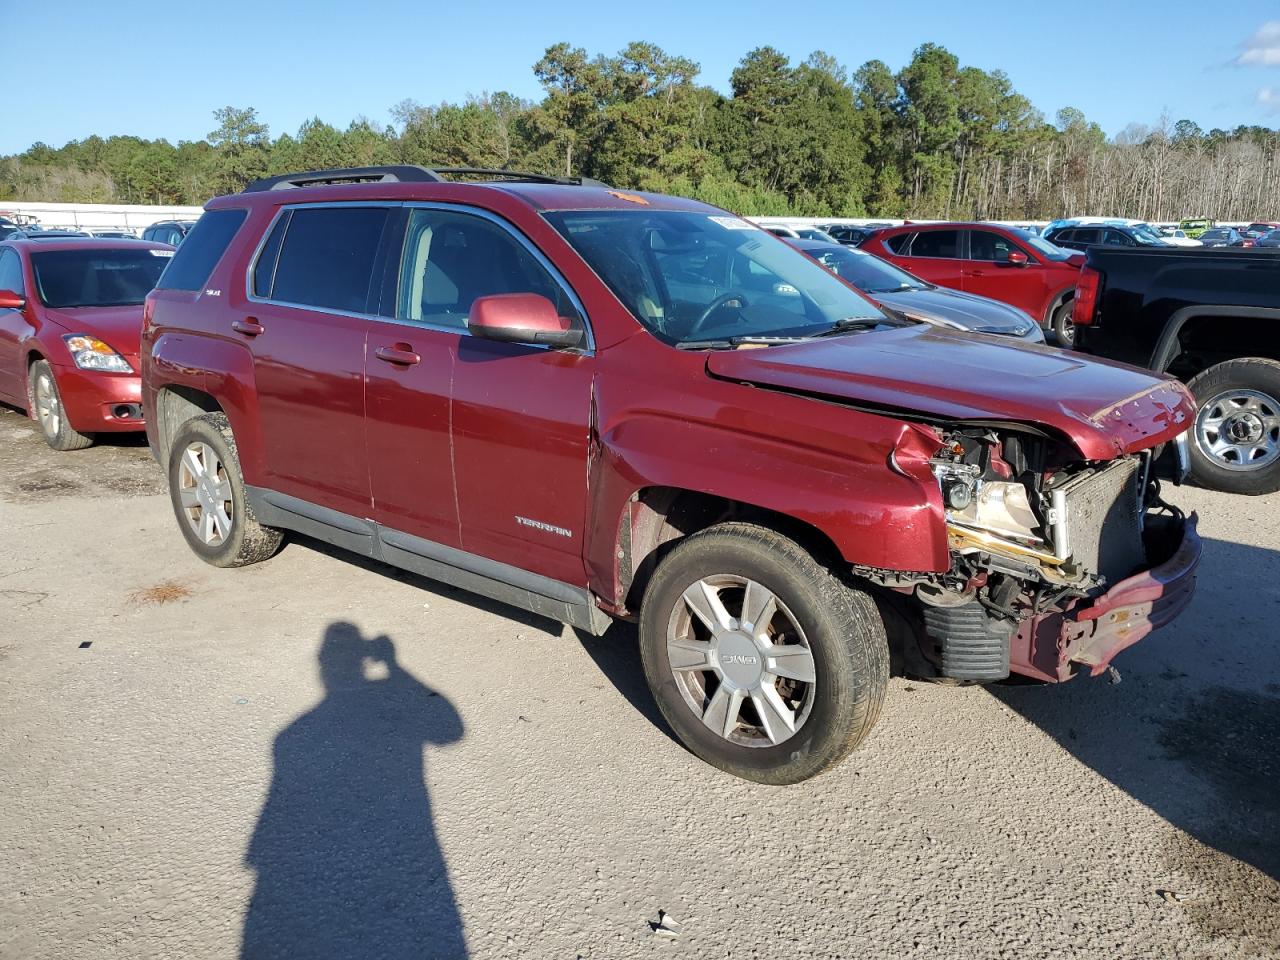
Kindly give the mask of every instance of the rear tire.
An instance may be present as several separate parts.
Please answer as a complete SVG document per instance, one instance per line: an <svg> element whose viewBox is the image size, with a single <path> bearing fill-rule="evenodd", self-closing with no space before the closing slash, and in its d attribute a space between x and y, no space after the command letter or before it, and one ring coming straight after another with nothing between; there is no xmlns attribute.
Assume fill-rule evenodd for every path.
<svg viewBox="0 0 1280 960"><path fill-rule="evenodd" d="M228 420L223 413L210 413L185 421L177 432L170 449L168 475L170 497L179 526L191 549L206 562L218 567L238 567L268 559L278 551L283 538L281 531L258 524L247 499L235 442Z"/></svg>
<svg viewBox="0 0 1280 960"><path fill-rule="evenodd" d="M1067 349L1074 349L1076 337L1074 324L1071 322L1073 302L1069 300L1054 310L1052 317L1051 324L1057 345Z"/></svg>
<svg viewBox="0 0 1280 960"><path fill-rule="evenodd" d="M69 424L56 380L51 366L46 360L39 360L30 366L28 378L29 409L32 417L39 424L43 437L52 449L65 452L87 448L95 442L93 436L80 433Z"/></svg>
<svg viewBox="0 0 1280 960"><path fill-rule="evenodd" d="M889 677L889 650L883 619L869 594L843 584L795 542L771 530L746 523L724 523L692 535L679 542L657 568L645 594L640 616L640 643L646 679L662 713L680 740L699 758L736 776L766 784L793 784L812 777L835 765L867 736L879 715ZM720 624L714 630L703 614Z"/></svg>
<svg viewBox="0 0 1280 960"><path fill-rule="evenodd" d="M1280 362L1259 358L1243 358L1227 361L1210 367L1191 379L1188 386L1196 397L1198 410L1189 445L1192 478L1201 486L1226 492L1248 495L1262 495L1280 490Z"/></svg>

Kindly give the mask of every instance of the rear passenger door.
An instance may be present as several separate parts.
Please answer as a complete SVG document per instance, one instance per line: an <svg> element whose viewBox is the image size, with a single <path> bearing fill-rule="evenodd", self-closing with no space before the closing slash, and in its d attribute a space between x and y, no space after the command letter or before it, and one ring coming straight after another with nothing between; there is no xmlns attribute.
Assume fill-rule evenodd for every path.
<svg viewBox="0 0 1280 960"><path fill-rule="evenodd" d="M376 305L380 284L374 282L374 269L391 209L390 205L343 204L283 207L252 263L248 308L233 324L229 335L243 342L252 354L264 447L266 481L271 489L303 502L362 518L370 516L370 489L365 444L364 363L371 302Z"/></svg>
<svg viewBox="0 0 1280 960"><path fill-rule="evenodd" d="M961 246L963 235L962 231L953 229L923 230L914 237L905 257L901 261L904 267L921 278L933 283L955 289L961 289L963 284L963 272L969 268Z"/></svg>

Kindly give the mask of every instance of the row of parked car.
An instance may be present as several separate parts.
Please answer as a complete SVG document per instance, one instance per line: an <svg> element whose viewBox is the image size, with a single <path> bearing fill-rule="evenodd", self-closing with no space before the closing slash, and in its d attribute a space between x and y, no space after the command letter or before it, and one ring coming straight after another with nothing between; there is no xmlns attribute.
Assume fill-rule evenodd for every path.
<svg viewBox="0 0 1280 960"><path fill-rule="evenodd" d="M90 237L100 239L139 239L178 246L196 221L165 220L154 223L143 230L141 236L130 230L110 228L63 229L45 228L32 221L21 223L0 216L0 240L29 238L37 236L42 239L51 239L61 237Z"/></svg>
<svg viewBox="0 0 1280 960"><path fill-rule="evenodd" d="M126 241L17 239L0 243L0 396L30 412L60 450L85 445L95 432L141 426L167 476L175 522L194 553L217 567L265 561L290 533L303 535L603 635L615 619L637 621L645 679L673 731L695 755L742 778L791 784L830 768L867 736L879 713L891 667L917 676L977 683L1018 675L1047 683L1105 671L1118 652L1176 616L1190 603L1201 547L1194 521L1160 500L1159 481L1181 482L1201 408L1178 380L1006 335L960 330L931 316L991 292L1042 324L1072 303L1090 345L1127 328L1127 317L1105 297L1109 275L1033 235L984 224L908 225L877 230L856 250L824 240L778 239L739 217L694 201L533 174L399 166L311 172L270 178L212 202L180 247ZM1212 411L1217 436L1237 429Z"/></svg>

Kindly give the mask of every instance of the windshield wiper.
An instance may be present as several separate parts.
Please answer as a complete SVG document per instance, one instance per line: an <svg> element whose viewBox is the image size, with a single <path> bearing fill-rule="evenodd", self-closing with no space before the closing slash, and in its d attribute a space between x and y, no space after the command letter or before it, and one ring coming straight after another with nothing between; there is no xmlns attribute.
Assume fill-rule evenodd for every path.
<svg viewBox="0 0 1280 960"><path fill-rule="evenodd" d="M889 316L883 316L878 318L872 317L849 317L839 320L826 330L814 335L818 337L829 336L849 332L872 330L884 325L893 323Z"/></svg>
<svg viewBox="0 0 1280 960"><path fill-rule="evenodd" d="M675 348L683 350L722 349L728 349L742 345L773 345L802 342L812 339L807 336L785 336L744 335L727 338L692 341L684 341L676 343Z"/></svg>

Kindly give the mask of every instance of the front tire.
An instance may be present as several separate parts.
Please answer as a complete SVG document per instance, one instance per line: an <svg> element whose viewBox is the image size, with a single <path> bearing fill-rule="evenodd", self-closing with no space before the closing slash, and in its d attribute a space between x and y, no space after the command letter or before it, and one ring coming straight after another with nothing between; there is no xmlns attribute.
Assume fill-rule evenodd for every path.
<svg viewBox="0 0 1280 960"><path fill-rule="evenodd" d="M210 413L189 420L181 425L170 448L168 474L170 497L179 526L192 550L205 561L217 567L238 567L268 559L277 552L282 541L282 532L258 523L247 500L235 442L228 420L223 413Z"/></svg>
<svg viewBox="0 0 1280 960"><path fill-rule="evenodd" d="M30 366L28 382L31 415L39 424L43 437L52 449L65 452L87 448L94 443L94 437L79 432L70 425L62 401L60 392L51 366L46 360L39 360Z"/></svg>
<svg viewBox="0 0 1280 960"><path fill-rule="evenodd" d="M1051 323L1057 345L1067 349L1075 349L1076 333L1072 319L1073 302L1069 300L1053 311Z"/></svg>
<svg viewBox="0 0 1280 960"><path fill-rule="evenodd" d="M645 594L640 617L640 642L645 674L661 712L681 741L699 758L736 776L766 784L793 784L812 777L835 765L867 736L879 715L889 677L889 650L883 621L870 595L842 583L795 542L771 530L747 523L724 523L692 535L679 542L657 568Z"/></svg>
<svg viewBox="0 0 1280 960"><path fill-rule="evenodd" d="M1220 491L1249 495L1262 495L1280 490L1280 362L1258 358L1241 358L1213 365L1187 383L1196 398L1198 408L1190 445L1191 475L1199 485Z"/></svg>

